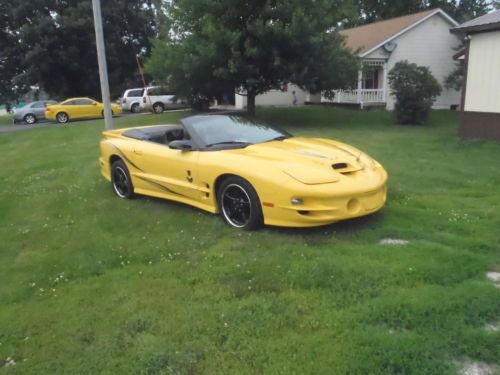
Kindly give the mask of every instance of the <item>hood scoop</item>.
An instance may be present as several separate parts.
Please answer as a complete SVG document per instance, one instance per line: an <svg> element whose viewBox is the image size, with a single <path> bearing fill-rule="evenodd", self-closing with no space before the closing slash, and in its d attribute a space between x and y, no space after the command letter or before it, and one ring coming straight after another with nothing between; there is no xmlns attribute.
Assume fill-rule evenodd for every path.
<svg viewBox="0 0 500 375"><path fill-rule="evenodd" d="M363 169L359 166L355 166L348 163L346 163L340 162L342 163L337 163L332 165L332 167L337 173L344 174L348 174L356 172L361 170Z"/></svg>

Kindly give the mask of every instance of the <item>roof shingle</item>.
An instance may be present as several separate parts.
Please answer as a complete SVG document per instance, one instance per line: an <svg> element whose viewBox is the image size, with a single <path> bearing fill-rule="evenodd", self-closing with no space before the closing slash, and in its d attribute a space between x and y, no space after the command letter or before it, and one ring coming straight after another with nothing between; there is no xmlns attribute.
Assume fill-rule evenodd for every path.
<svg viewBox="0 0 500 375"><path fill-rule="evenodd" d="M454 32L473 32L493 30L500 30L500 9L491 13L482 16L464 23L457 27L451 30Z"/></svg>

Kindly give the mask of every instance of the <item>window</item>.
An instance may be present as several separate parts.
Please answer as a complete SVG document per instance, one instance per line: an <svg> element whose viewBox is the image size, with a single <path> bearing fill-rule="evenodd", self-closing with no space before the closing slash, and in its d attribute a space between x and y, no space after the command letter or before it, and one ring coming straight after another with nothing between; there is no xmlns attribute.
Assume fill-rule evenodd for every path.
<svg viewBox="0 0 500 375"><path fill-rule="evenodd" d="M88 99L78 99L76 100L75 101L75 105L92 105L94 102L92 100Z"/></svg>
<svg viewBox="0 0 500 375"><path fill-rule="evenodd" d="M43 102L36 102L32 104L31 107L32 108L43 108L45 107L45 103Z"/></svg>
<svg viewBox="0 0 500 375"><path fill-rule="evenodd" d="M378 77L379 71L377 70L368 70L363 73L363 89L378 89Z"/></svg>
<svg viewBox="0 0 500 375"><path fill-rule="evenodd" d="M165 88L159 87L155 87L157 88L153 88L149 89L147 95L150 96L159 96L174 95Z"/></svg>
<svg viewBox="0 0 500 375"><path fill-rule="evenodd" d="M127 93L127 97L141 97L143 92L143 90L141 89L137 90L132 90Z"/></svg>
<svg viewBox="0 0 500 375"><path fill-rule="evenodd" d="M192 129L193 137L195 134L204 147L208 147L223 144L241 144L252 144L266 142L280 138L287 138L291 135L271 127L264 124L243 118L237 117L225 117L207 116L207 118L193 123L189 125Z"/></svg>
<svg viewBox="0 0 500 375"><path fill-rule="evenodd" d="M72 105L76 105L76 100L69 100L71 101L67 101L61 104L67 106Z"/></svg>

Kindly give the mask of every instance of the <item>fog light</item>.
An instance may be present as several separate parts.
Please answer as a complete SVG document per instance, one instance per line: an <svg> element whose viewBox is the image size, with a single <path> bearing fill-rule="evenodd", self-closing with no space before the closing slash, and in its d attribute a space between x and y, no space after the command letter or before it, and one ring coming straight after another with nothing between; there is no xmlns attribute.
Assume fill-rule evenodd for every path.
<svg viewBox="0 0 500 375"><path fill-rule="evenodd" d="M292 198L291 200L291 204L295 206L303 205L303 200L299 198Z"/></svg>

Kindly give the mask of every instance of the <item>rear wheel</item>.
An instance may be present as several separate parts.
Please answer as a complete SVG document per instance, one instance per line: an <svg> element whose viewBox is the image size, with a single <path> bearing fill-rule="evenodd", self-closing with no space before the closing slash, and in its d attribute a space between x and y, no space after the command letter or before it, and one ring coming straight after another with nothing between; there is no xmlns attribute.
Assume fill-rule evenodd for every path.
<svg viewBox="0 0 500 375"><path fill-rule="evenodd" d="M37 122L36 116L32 114L28 114L24 116L24 123L29 125L34 124Z"/></svg>
<svg viewBox="0 0 500 375"><path fill-rule="evenodd" d="M247 230L257 229L263 225L263 217L261 203L256 191L250 183L242 178L234 176L226 179L219 188L218 197L218 201L222 218L227 224L235 228Z"/></svg>
<svg viewBox="0 0 500 375"><path fill-rule="evenodd" d="M122 160L118 160L112 163L111 170L111 180L113 189L116 195L120 198L125 199L129 199L133 197L133 193L134 189L132 183L128 169L124 162Z"/></svg>
<svg viewBox="0 0 500 375"><path fill-rule="evenodd" d="M67 123L69 120L69 116L64 112L59 112L58 114L57 112L56 118L57 122L63 124Z"/></svg>
<svg viewBox="0 0 500 375"><path fill-rule="evenodd" d="M131 107L131 112L134 113L139 113L140 109L140 107L138 103L134 103Z"/></svg>
<svg viewBox="0 0 500 375"><path fill-rule="evenodd" d="M154 113L159 114L163 112L164 112L164 105L161 103L155 103L152 108Z"/></svg>

